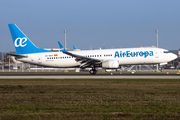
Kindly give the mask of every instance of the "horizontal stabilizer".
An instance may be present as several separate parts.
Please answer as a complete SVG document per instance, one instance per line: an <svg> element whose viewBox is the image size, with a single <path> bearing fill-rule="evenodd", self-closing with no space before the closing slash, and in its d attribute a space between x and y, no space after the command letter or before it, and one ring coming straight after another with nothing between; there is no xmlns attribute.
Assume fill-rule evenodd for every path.
<svg viewBox="0 0 180 120"><path fill-rule="evenodd" d="M22 55L10 54L8 53L7 55L13 56L17 58L26 58L28 56Z"/></svg>

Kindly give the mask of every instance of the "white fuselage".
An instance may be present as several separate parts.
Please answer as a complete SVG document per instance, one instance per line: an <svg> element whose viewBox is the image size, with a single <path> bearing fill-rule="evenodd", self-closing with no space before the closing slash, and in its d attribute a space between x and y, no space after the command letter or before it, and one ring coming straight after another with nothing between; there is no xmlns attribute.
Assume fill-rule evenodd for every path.
<svg viewBox="0 0 180 120"><path fill-rule="evenodd" d="M127 65L146 64L150 64L165 63L173 60L177 58L177 56L176 55L172 53L168 53L168 50L159 48L152 48L148 47L150 48L133 48L113 49L109 49L91 50L71 51L70 52L74 54L84 56L90 58L98 59L102 61L115 60L117 60L120 66L121 65ZM63 68L70 67L78 67L80 66L80 62L77 62L74 57L67 55L61 52L47 52L45 53L41 53L27 54L23 54L27 56L26 58L17 59L20 61L27 62L32 64L36 64L44 66L55 67L59 67Z"/></svg>

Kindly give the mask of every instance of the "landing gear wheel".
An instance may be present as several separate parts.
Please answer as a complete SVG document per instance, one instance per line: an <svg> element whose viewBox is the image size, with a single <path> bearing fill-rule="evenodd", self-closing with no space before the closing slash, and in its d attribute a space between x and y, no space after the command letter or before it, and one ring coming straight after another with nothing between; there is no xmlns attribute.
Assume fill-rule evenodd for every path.
<svg viewBox="0 0 180 120"><path fill-rule="evenodd" d="M96 69L92 69L88 72L92 75L95 75L97 73Z"/></svg>

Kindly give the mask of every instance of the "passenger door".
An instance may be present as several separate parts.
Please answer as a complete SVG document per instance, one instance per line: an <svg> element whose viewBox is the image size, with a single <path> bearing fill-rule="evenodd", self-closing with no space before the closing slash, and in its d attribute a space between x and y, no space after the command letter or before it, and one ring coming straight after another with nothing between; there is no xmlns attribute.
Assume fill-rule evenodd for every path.
<svg viewBox="0 0 180 120"><path fill-rule="evenodd" d="M155 53L155 58L159 58L159 50L156 50Z"/></svg>

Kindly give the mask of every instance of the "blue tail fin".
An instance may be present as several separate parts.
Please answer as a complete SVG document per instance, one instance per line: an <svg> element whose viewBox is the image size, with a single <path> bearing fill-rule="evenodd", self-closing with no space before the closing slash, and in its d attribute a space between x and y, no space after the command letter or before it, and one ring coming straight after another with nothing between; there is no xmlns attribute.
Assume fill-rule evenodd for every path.
<svg viewBox="0 0 180 120"><path fill-rule="evenodd" d="M50 52L52 51L42 49L35 46L23 32L14 24L8 24L9 28L13 41L17 54L18 55L24 54L39 53L46 52Z"/></svg>
<svg viewBox="0 0 180 120"><path fill-rule="evenodd" d="M77 50L76 46L73 45L74 50Z"/></svg>
<svg viewBox="0 0 180 120"><path fill-rule="evenodd" d="M68 53L66 50L58 40L58 42L59 46L62 52L64 53Z"/></svg>

